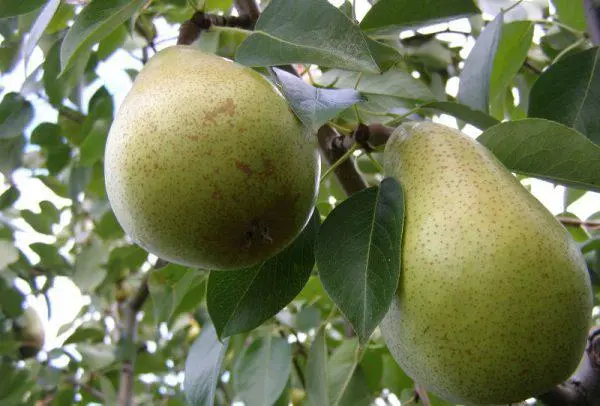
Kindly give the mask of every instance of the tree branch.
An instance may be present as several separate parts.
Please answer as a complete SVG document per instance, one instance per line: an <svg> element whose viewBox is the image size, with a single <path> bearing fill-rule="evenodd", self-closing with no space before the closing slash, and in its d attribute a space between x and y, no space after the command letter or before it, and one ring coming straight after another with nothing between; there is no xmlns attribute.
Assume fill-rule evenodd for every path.
<svg viewBox="0 0 600 406"><path fill-rule="evenodd" d="M590 330L587 343L586 350L578 368L571 378L567 381L559 385L550 391L537 397L540 401L544 402L547 406L600 406L600 326L595 326Z"/></svg>
<svg viewBox="0 0 600 406"><path fill-rule="evenodd" d="M600 2L597 0L584 0L584 7L586 20L588 28L589 35L591 40L594 45L600 45Z"/></svg>
<svg viewBox="0 0 600 406"><path fill-rule="evenodd" d="M260 10L255 0L235 0L234 3L237 10L240 16L245 15L249 16L251 18L255 21L259 18L260 14Z"/></svg>
<svg viewBox="0 0 600 406"><path fill-rule="evenodd" d="M557 217L557 220L561 222L563 225L567 226L582 227L587 228L591 230L600 230L600 221L586 220L581 220L576 218L562 217Z"/></svg>
<svg viewBox="0 0 600 406"><path fill-rule="evenodd" d="M137 316L149 295L148 280L150 273L146 273L135 295L127 302L123 305L124 321L124 325L121 330L121 335L120 340L132 345L136 339L137 327ZM119 389L118 402L118 406L131 406L133 403L134 363L135 354L131 354L130 351L125 351L125 355L122 363ZM153 268L158 269L165 266L167 262L159 258L156 262Z"/></svg>

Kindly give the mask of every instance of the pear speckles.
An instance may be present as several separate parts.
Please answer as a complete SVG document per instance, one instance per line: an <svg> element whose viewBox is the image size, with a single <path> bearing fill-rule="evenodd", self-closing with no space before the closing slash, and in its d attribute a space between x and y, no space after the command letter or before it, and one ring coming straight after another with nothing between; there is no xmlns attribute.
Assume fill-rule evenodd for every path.
<svg viewBox="0 0 600 406"><path fill-rule="evenodd" d="M139 73L112 126L107 143L105 168L107 191L115 215L127 233L148 251L171 262L205 269L229 269L251 266L280 251L292 241L309 219L316 197L320 167L315 137L308 134L288 108L287 104L270 83L255 71L216 56L205 54L191 47L177 46L160 51ZM257 234L259 238L248 249L240 250L248 226L257 219L269 226Z"/></svg>
<svg viewBox="0 0 600 406"><path fill-rule="evenodd" d="M591 296L589 279L579 251L564 228L518 182L484 147L459 132L437 124L421 123L398 128L387 143L385 155L385 174L397 177L405 189L405 228L403 242L403 262L398 294L381 326L382 334L400 366L417 382L442 397L460 404L501 404L516 402L547 390L566 378L575 369L583 351L591 308ZM424 333L425 326L435 326Z"/></svg>

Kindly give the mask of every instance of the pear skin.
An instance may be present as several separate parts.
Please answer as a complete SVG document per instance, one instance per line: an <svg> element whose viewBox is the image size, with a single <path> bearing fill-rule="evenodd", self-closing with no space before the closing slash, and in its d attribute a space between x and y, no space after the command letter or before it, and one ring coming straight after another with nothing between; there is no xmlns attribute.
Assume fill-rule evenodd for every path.
<svg viewBox="0 0 600 406"><path fill-rule="evenodd" d="M105 153L105 178L108 197L117 219L132 240L148 251L170 262L205 269L234 269L256 265L284 249L302 230L312 214L317 193L320 165L315 136L303 127L274 86L252 69L186 46L173 46L156 54L137 76L111 127Z"/></svg>
<svg viewBox="0 0 600 406"><path fill-rule="evenodd" d="M404 371L422 386L446 400L465 405L507 404L520 401L545 392L566 379L576 368L583 354L592 310L592 296L589 276L579 249L566 230L517 180L485 147L458 131L438 124L424 122L404 125L396 129L386 145L384 159L386 175L397 177L404 187L406 215L402 251L402 266L399 287L391 307L379 328L393 356Z"/></svg>

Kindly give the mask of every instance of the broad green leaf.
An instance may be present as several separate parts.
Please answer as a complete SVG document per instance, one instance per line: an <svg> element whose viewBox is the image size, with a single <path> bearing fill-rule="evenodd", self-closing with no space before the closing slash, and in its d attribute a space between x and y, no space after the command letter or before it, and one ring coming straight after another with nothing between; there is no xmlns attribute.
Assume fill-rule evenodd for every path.
<svg viewBox="0 0 600 406"><path fill-rule="evenodd" d="M529 21L517 21L503 25L501 37L497 48L490 80L490 100L494 100L509 87L514 77L519 71L527 57L528 51L532 44L533 30L534 24Z"/></svg>
<svg viewBox="0 0 600 406"><path fill-rule="evenodd" d="M30 102L17 93L9 93L5 95L0 104L0 139L5 139L17 137L21 134L32 119L34 114L34 110Z"/></svg>
<svg viewBox="0 0 600 406"><path fill-rule="evenodd" d="M397 97L410 100L416 100L425 101L434 100L435 96L427 86L421 81L412 77L410 73L400 69L391 69L381 74L375 74L363 73L359 75L358 73L335 69L328 71L319 78L319 84L326 86L334 86L338 88L354 88L367 96L371 94Z"/></svg>
<svg viewBox="0 0 600 406"><path fill-rule="evenodd" d="M79 327L65 340L65 344L86 342L89 343L101 343L105 336L104 330L101 325L94 325L84 324Z"/></svg>
<svg viewBox="0 0 600 406"><path fill-rule="evenodd" d="M600 191L600 147L594 144L580 133L570 128L558 123L543 119L527 119L502 123L490 128L478 137L478 141L490 149L503 164L510 170L530 176L536 177L560 184L597 191Z"/></svg>
<svg viewBox="0 0 600 406"><path fill-rule="evenodd" d="M600 110L600 47L595 47L580 53L566 57L553 65L540 76L533 86L531 91L528 116L544 118L562 123L577 130L585 135L595 143L600 145L600 122L597 115Z"/></svg>
<svg viewBox="0 0 600 406"><path fill-rule="evenodd" d="M224 339L221 343L218 339L214 327L207 323L203 328L200 335L189 350L186 361L185 366L184 390L188 403L193 406L212 406L214 403L215 392L220 374L221 365L228 347L228 339Z"/></svg>
<svg viewBox="0 0 600 406"><path fill-rule="evenodd" d="M354 194L333 210L324 222L318 234L315 255L321 280L326 291L349 320L363 345L367 342L371 334L386 314L397 287L400 271L400 252L404 215L402 187L394 178L385 178L378 187L373 187Z"/></svg>
<svg viewBox="0 0 600 406"><path fill-rule="evenodd" d="M91 130L80 147L80 164L84 166L91 166L98 161L103 160L106 141L108 136L109 124L106 120L98 120L93 123Z"/></svg>
<svg viewBox="0 0 600 406"><path fill-rule="evenodd" d="M39 204L40 208L40 213L35 213L30 210L22 210L21 213L22 218L36 231L40 233L49 235L53 234L52 229L52 225L59 222L59 211L50 201L43 201Z"/></svg>
<svg viewBox="0 0 600 406"><path fill-rule="evenodd" d="M393 33L405 29L446 21L479 13L478 9L472 0L381 0L376 3L372 7L362 20L360 25L363 30L369 31L375 31L378 33Z"/></svg>
<svg viewBox="0 0 600 406"><path fill-rule="evenodd" d="M45 0L3 0L0 4L0 19L2 19L28 13L33 11L40 7L44 4Z"/></svg>
<svg viewBox="0 0 600 406"><path fill-rule="evenodd" d="M0 137L0 172L9 177L14 170L21 165L23 154L22 155L26 142L25 138L22 134L12 138L4 139Z"/></svg>
<svg viewBox="0 0 600 406"><path fill-rule="evenodd" d="M298 77L280 69L275 68L274 70L280 85L281 89L291 108L303 124L315 132L331 118L336 116L340 112L349 107L362 100L360 93L352 89L322 89L311 86Z"/></svg>
<svg viewBox="0 0 600 406"><path fill-rule="evenodd" d="M49 0L42 9L31 29L28 37L23 48L22 55L25 61L25 65L27 65L29 58L34 50L43 34L56 12L60 4L60 0Z"/></svg>
<svg viewBox="0 0 600 406"><path fill-rule="evenodd" d="M96 239L93 238L87 245L85 245L76 257L74 274L72 278L73 281L83 293L91 293L100 285L107 275L105 265L108 259L108 247Z"/></svg>
<svg viewBox="0 0 600 406"><path fill-rule="evenodd" d="M247 406L261 406L273 404L284 390L290 374L292 357L290 346L286 340L280 337L275 337L268 335L254 341L243 354L235 371L233 379L234 388L238 398Z"/></svg>
<svg viewBox="0 0 600 406"><path fill-rule="evenodd" d="M499 13L495 19L487 25L483 32L479 36L468 57L465 61L464 67L460 75L460 80L459 89L457 97L460 102L474 109L480 110L486 113L489 111L490 93L490 83L496 52L500 38L502 34L503 18L503 13Z"/></svg>
<svg viewBox="0 0 600 406"><path fill-rule="evenodd" d="M0 196L0 210L3 210L13 205L20 197L20 193L19 189L15 186L11 186L3 192Z"/></svg>
<svg viewBox="0 0 600 406"><path fill-rule="evenodd" d="M82 355L82 363L87 366L90 370L95 371L103 369L109 366L116 361L115 349L114 345L103 344L99 343L92 344L78 343L76 346L76 350Z"/></svg>
<svg viewBox="0 0 600 406"><path fill-rule="evenodd" d="M18 254L18 250L14 247L14 243L12 241L4 240L0 240L0 271L10 264L18 260L19 256Z"/></svg>
<svg viewBox="0 0 600 406"><path fill-rule="evenodd" d="M59 252L57 247L53 245L42 243L34 243L29 246L35 253L39 255L40 259L40 266L60 274L64 274L71 267L67 261Z"/></svg>
<svg viewBox="0 0 600 406"><path fill-rule="evenodd" d="M363 371L358 365L360 356L357 339L350 339L345 341L332 353L327 365L329 405L334 406L358 406L371 404L370 393Z"/></svg>
<svg viewBox="0 0 600 406"><path fill-rule="evenodd" d="M580 189L569 188L565 188L563 203L565 209L584 195L586 194L586 190Z"/></svg>
<svg viewBox="0 0 600 406"><path fill-rule="evenodd" d="M235 59L240 63L250 66L263 66L280 65L296 63L315 64L322 66L377 73L381 71L381 67L374 58L367 40L359 28L345 15L326 0L272 0L264 10L256 25L255 30L238 48Z"/></svg>
<svg viewBox="0 0 600 406"><path fill-rule="evenodd" d="M212 11L221 11L226 12L231 9L233 1L231 0L205 0L204 5L204 10L209 12Z"/></svg>
<svg viewBox="0 0 600 406"><path fill-rule="evenodd" d="M309 406L327 406L329 403L329 398L327 380L327 347L325 327L321 327L318 331L308 353L306 368L306 384L307 402Z"/></svg>
<svg viewBox="0 0 600 406"><path fill-rule="evenodd" d="M75 62L77 56L90 50L92 46L113 32L114 29L129 19L147 0L92 0L77 16L73 24L70 28L62 43L60 55L61 72L68 71Z"/></svg>
<svg viewBox="0 0 600 406"><path fill-rule="evenodd" d="M400 394L403 390L412 389L414 384L411 378L407 376L389 353L382 355L382 368L383 368L381 380L382 386L389 389L396 394Z"/></svg>
<svg viewBox="0 0 600 406"><path fill-rule="evenodd" d="M458 119L470 124L482 130L484 130L499 123L499 121L493 117L479 110L473 109L466 105L454 102L435 101L421 105L421 108L430 108L441 111L453 116Z"/></svg>
<svg viewBox="0 0 600 406"><path fill-rule="evenodd" d="M206 277L205 273L200 271L173 264L168 264L167 266L152 271L148 281L149 289L153 305L155 321L170 321L174 315L176 310L187 296L189 292L194 292L197 287L203 283ZM196 305L204 298L196 294Z"/></svg>
<svg viewBox="0 0 600 406"><path fill-rule="evenodd" d="M551 0L556 9L560 22L582 31L586 31L586 22L584 10L584 1L560 0Z"/></svg>
<svg viewBox="0 0 600 406"><path fill-rule="evenodd" d="M214 271L210 273L207 288L207 307L211 318L220 337L228 336L255 328L276 314L292 300L302 289L310 276L314 263L314 257L313 248L319 223L319 216L316 210L304 230L284 251L269 259L260 265L254 267L230 271Z"/></svg>

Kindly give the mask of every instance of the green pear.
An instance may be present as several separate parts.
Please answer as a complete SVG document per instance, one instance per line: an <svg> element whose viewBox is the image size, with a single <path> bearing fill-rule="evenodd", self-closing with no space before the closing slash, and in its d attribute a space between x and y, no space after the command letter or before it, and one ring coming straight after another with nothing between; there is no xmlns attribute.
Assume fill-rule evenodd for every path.
<svg viewBox="0 0 600 406"><path fill-rule="evenodd" d="M110 129L105 152L105 178L107 194L116 218L132 240L151 253L170 262L205 269L233 269L255 265L281 251L300 233L313 211L318 185L320 162L314 135L302 126L274 86L252 69L186 46L174 46L156 54L137 76Z"/></svg>
<svg viewBox="0 0 600 406"><path fill-rule="evenodd" d="M402 369L418 383L444 399L461 404L503 404L517 402L545 392L567 378L576 368L583 354L592 308L592 296L589 276L579 249L566 230L516 179L485 147L458 131L439 124L420 123L404 125L396 129L386 145L384 160L386 174L398 178L405 190L405 220L399 288L391 306L381 325L381 332L392 354Z"/></svg>

